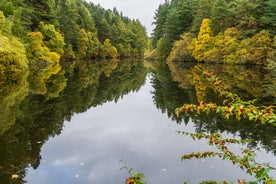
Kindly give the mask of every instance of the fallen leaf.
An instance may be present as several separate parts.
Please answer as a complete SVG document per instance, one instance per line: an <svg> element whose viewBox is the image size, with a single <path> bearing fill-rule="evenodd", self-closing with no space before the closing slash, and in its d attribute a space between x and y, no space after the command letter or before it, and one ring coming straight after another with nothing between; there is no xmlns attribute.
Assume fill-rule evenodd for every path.
<svg viewBox="0 0 276 184"><path fill-rule="evenodd" d="M19 175L15 174L12 174L11 179L15 179L19 178Z"/></svg>
<svg viewBox="0 0 276 184"><path fill-rule="evenodd" d="M240 179L238 179L238 183L241 184L245 184L244 180Z"/></svg>

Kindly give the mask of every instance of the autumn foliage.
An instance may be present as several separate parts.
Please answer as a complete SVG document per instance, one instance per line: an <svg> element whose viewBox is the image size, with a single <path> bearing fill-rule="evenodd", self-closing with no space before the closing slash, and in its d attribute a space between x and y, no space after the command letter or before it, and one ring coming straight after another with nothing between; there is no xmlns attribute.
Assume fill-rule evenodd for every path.
<svg viewBox="0 0 276 184"><path fill-rule="evenodd" d="M237 120L244 119L248 119L248 120L264 124L271 124L276 126L276 115L274 111L275 106L266 106L258 107L253 104L257 101L256 100L244 101L236 94L229 92L222 82L217 78L213 76L209 73L203 74L206 78L213 86L214 91L218 93L218 94L223 100L222 104L210 103L204 103L202 100L198 105L192 104L185 104L181 107L176 109L176 114L178 115L181 113L195 112L199 114L201 113L205 113L209 114L211 112L221 113L227 120L231 116L235 117Z"/></svg>
<svg viewBox="0 0 276 184"><path fill-rule="evenodd" d="M177 61L183 59L182 61L191 61L192 59L187 60L188 56L193 58L199 62L217 63L240 64L265 64L269 61L275 61L275 47L273 44L274 42L269 33L265 30L263 30L249 38L241 39L242 35L235 27L229 28L215 36L213 36L212 31L210 27L210 19L203 19L198 36L192 39L187 39L187 32L181 38L181 39L175 42L173 47L167 60L170 62L173 61ZM179 58L179 55L186 55L186 58ZM182 45L181 49L178 48ZM189 54L187 57L187 53Z"/></svg>

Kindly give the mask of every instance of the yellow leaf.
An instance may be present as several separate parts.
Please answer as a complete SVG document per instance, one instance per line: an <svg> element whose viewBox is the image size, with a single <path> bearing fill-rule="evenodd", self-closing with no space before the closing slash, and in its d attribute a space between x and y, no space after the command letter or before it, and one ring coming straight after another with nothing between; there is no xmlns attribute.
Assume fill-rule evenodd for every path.
<svg viewBox="0 0 276 184"><path fill-rule="evenodd" d="M20 176L16 174L12 174L11 179L18 179L19 177Z"/></svg>

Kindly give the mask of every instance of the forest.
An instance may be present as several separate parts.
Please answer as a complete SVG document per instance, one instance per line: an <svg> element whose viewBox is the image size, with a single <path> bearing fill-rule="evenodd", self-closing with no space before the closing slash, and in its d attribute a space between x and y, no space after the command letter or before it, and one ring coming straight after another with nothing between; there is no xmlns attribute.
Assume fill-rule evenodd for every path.
<svg viewBox="0 0 276 184"><path fill-rule="evenodd" d="M260 64L275 63L276 59L276 0L171 0L167 0L159 6L155 13L154 22L155 28L152 34L152 44L154 49L147 58L154 58L165 59L169 62L176 61L184 61L188 62L193 61L199 62L214 63L243 64Z"/></svg>
<svg viewBox="0 0 276 184"><path fill-rule="evenodd" d="M83 0L5 0L0 2L0 74L0 81L3 82L8 76L12 76L21 71L29 71L35 73L43 73L44 79L49 78L60 71L60 61L67 62L74 60L88 60L98 58L122 58L139 57L143 56L147 40L146 31L139 21L131 19L118 12L115 7L113 10L106 10L99 5L96 5L91 2L89 3Z"/></svg>

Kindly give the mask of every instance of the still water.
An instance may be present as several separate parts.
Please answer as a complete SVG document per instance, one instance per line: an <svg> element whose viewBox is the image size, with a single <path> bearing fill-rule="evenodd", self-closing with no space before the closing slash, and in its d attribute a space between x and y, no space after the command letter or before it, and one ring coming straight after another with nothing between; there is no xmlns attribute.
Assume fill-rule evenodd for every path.
<svg viewBox="0 0 276 184"><path fill-rule="evenodd" d="M231 120L225 124L224 120L213 116L177 118L173 112L175 108L180 106L184 103L197 103L198 100L212 96L208 92L203 96L199 86L192 88L194 81L199 80L195 73L203 66L192 66L188 68L175 64L174 66L170 65L170 70L165 66L157 66L154 71L149 71L139 62L108 62L106 63L83 63L65 67L66 87L54 98L47 97L47 95L29 94L21 98L17 97L19 104L14 103L8 107L15 113L10 113L6 109L6 116L2 114L8 125L4 126L1 136L0 183L55 184L89 184L94 183L123 184L128 175L127 171L119 169L124 165L118 161L123 159L129 167L133 167L135 172L142 172L146 177L145 181L149 184L180 184L184 182L197 183L208 180L222 181L226 180L237 182L238 178L253 182L254 178L247 174L229 161L216 158L196 159L181 161L181 156L191 152L215 150L203 140L195 141L186 136L176 134L176 131L195 132L205 132L220 131L225 137L250 138L254 140L250 147L266 146L267 148L258 153L258 161L262 163L269 162L275 166L275 128L259 125L255 126L246 122L242 125ZM264 98L272 105L276 97L268 89ZM249 98L258 95L258 88L251 93L242 95ZM234 89L244 89L249 84L241 84ZM270 87L274 85L273 78L265 84ZM233 150L239 150L241 146L234 146ZM11 179L13 173L20 177ZM276 172L272 171L271 175L275 178ZM186 76L186 81L182 79L181 75ZM194 80L189 81L192 75ZM249 75L248 69L245 74ZM181 69L186 71L181 73Z"/></svg>

